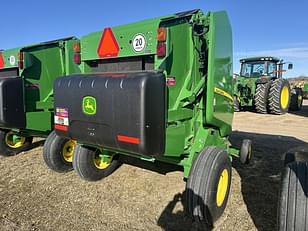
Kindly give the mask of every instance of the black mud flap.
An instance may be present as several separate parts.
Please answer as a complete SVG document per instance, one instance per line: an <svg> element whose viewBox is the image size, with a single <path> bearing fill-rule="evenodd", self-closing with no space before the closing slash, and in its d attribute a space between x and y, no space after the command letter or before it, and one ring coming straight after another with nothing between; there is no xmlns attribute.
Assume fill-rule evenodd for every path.
<svg viewBox="0 0 308 231"><path fill-rule="evenodd" d="M1 77L0 80L0 127L5 128L25 128L26 124L25 114L24 109L23 88L22 77Z"/></svg>
<svg viewBox="0 0 308 231"><path fill-rule="evenodd" d="M166 96L165 77L161 72L147 71L145 72L110 73L79 75L58 78L55 82L54 86L55 102L55 128L58 135L75 139L84 144L93 145L114 150L122 151L154 156L163 154L165 149L166 105Z"/></svg>

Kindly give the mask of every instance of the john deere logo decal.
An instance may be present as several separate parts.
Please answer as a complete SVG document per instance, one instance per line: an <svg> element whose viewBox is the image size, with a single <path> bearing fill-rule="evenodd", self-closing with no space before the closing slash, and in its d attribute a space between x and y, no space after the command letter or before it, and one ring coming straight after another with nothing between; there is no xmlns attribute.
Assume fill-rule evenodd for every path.
<svg viewBox="0 0 308 231"><path fill-rule="evenodd" d="M96 99L94 97L90 96L85 96L83 99L82 105L83 111L85 114L92 115L96 114Z"/></svg>

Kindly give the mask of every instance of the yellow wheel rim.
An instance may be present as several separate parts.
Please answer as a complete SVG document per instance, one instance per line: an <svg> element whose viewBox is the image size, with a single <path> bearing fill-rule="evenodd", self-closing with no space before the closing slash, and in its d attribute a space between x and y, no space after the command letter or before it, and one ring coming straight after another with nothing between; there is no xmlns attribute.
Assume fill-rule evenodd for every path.
<svg viewBox="0 0 308 231"><path fill-rule="evenodd" d="M99 169L105 169L111 164L112 160L112 156L111 156L108 158L102 158L100 157L100 153L96 152L95 155L94 162L95 166Z"/></svg>
<svg viewBox="0 0 308 231"><path fill-rule="evenodd" d="M10 131L11 132L6 133L5 138L5 142L7 146L13 149L15 149L19 148L23 146L26 140L26 138L21 136L16 135L14 132Z"/></svg>
<svg viewBox="0 0 308 231"><path fill-rule="evenodd" d="M298 95L298 107L300 108L301 107L301 103L303 99L302 95Z"/></svg>
<svg viewBox="0 0 308 231"><path fill-rule="evenodd" d="M282 89L280 99L281 108L284 109L286 109L289 103L289 88L286 86L285 85Z"/></svg>
<svg viewBox="0 0 308 231"><path fill-rule="evenodd" d="M217 186L216 202L218 207L220 207L222 205L225 200L225 199L227 192L229 181L228 176L229 178L228 170L226 169L224 169L221 174L219 178L218 187Z"/></svg>
<svg viewBox="0 0 308 231"><path fill-rule="evenodd" d="M62 151L63 157L65 161L71 163L73 159L73 155L75 147L77 143L75 140L68 140L64 145Z"/></svg>

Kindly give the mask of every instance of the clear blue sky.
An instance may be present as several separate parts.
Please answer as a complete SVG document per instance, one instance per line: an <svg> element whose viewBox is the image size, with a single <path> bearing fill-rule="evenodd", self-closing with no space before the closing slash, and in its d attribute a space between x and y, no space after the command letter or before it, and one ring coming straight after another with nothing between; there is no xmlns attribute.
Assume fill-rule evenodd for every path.
<svg viewBox="0 0 308 231"><path fill-rule="evenodd" d="M247 56L269 54L283 58L294 63L294 69L288 72L287 76L308 75L308 0L300 0L285 1L277 0L205 0L201 1L193 0L157 0L153 1L143 0L134 1L114 0L110 1L96 0L85 1L81 0L34 0L20 1L2 0L1 7L0 48L5 49L54 39L73 35L81 36L94 31L98 31L107 26L112 26L191 9L199 8L204 11L215 10L226 10L229 15L233 31L234 57L234 72L238 72L239 68L238 59Z"/></svg>

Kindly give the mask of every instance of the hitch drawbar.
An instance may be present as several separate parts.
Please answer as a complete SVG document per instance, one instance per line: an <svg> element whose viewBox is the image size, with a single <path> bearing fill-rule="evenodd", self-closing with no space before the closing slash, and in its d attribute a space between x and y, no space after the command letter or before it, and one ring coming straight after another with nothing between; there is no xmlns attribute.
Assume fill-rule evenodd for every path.
<svg viewBox="0 0 308 231"><path fill-rule="evenodd" d="M112 149L116 151L121 150L137 154L148 155L160 155L164 153L165 147L165 104L166 98L165 93L166 83L164 75L160 72L150 71L145 72L113 73L79 75L58 78L54 84L55 98L55 127L56 131L59 135L78 140L79 142L90 145L96 145Z"/></svg>

